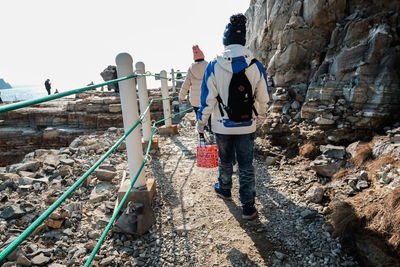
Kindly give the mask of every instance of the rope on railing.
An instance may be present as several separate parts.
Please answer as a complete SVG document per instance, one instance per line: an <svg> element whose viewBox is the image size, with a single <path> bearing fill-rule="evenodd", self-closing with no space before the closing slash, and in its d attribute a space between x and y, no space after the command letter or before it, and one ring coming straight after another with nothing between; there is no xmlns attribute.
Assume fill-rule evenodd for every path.
<svg viewBox="0 0 400 267"><path fill-rule="evenodd" d="M182 113L184 113L193 109L192 107L177 113L173 114L170 116L161 120L157 121L153 124L151 135L146 152L145 157L139 169L130 185L129 189L126 192L113 215L96 245L92 251L84 266L86 267L90 266L90 264L93 260L96 254L100 248L104 240L112 226L117 216L125 202L128 197L128 196L141 172L144 166L148 159L152 141L156 125L168 119L176 116Z"/></svg>
<svg viewBox="0 0 400 267"><path fill-rule="evenodd" d="M121 139L114 144L89 170L77 181L59 198L40 216L22 233L0 253L0 263L20 244L58 207L75 191L78 186L82 184L87 177L118 147L122 141L126 139L129 134L140 124L144 118L146 113L148 112L153 101L172 99L177 97L169 97L167 98L159 98L151 100L148 106L139 119L121 138ZM126 77L120 79L129 79Z"/></svg>

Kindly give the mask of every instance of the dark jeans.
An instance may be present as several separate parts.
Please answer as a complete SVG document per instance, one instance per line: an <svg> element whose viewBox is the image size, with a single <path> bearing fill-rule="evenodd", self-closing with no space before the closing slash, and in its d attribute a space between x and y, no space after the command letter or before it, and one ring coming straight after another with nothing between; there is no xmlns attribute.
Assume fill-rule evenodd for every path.
<svg viewBox="0 0 400 267"><path fill-rule="evenodd" d="M236 152L236 158L239 168L239 181L240 187L239 192L241 204L254 204L255 194L255 176L253 164L254 141L255 133L250 134L236 135L230 135L216 134L216 142L218 147L219 163L219 174L218 181L221 189L231 190L232 186L233 162Z"/></svg>

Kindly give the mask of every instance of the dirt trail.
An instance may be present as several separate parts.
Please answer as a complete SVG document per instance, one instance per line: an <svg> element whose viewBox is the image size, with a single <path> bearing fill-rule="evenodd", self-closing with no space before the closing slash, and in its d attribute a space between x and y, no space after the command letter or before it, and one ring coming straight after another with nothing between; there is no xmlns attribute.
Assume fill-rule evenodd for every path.
<svg viewBox="0 0 400 267"><path fill-rule="evenodd" d="M155 200L155 210L158 220L154 230L160 238L161 248L157 256L164 266L175 266L179 265L190 266L358 266L352 259L343 253L337 240L332 238L321 214L323 207L307 207L303 194L316 180L306 169L308 163L297 159L296 166L289 162L273 167L266 166L265 160L260 157L255 160L257 200L256 205L260 216L251 222L241 219L241 208L238 196L238 179L235 173L233 180L233 201L225 201L216 197L213 188L218 176L218 169L205 169L196 167L196 155L197 135L195 129L185 118L177 136L159 138L160 148L153 156L148 168L147 176L157 179L157 194Z"/></svg>
<svg viewBox="0 0 400 267"><path fill-rule="evenodd" d="M316 173L309 170L309 161L301 158L285 159L282 155L276 163L267 166L265 154L284 155L282 148L269 146L270 153L263 147L263 153L258 150L254 163L256 174L256 205L260 217L249 222L241 218L241 207L238 197L238 181L236 173L233 180L233 201L224 201L215 195L213 188L218 176L218 169L205 169L196 167L197 134L193 125L194 113L186 114L179 126L179 136L159 136L159 149L152 150L146 169L146 176L157 180L157 191L152 205L157 220L147 233L137 237L110 231L93 261L93 266L327 266L357 266L353 259L343 252L337 239L333 238L323 216L327 210L327 200L317 205L306 200L309 188L318 183ZM100 136L82 136L73 141L70 146L59 151L41 150L26 156L26 162L8 167L10 173L3 173L4 184L0 193L0 242L5 244L20 233L87 170L122 135L123 129L111 128ZM83 266L97 241L111 217L122 174L128 167L125 148L121 145L102 166L112 170L115 176L112 181L100 179L100 173L93 176L86 186L82 186L63 204L63 208L71 212L65 215L58 214L54 221L48 221L20 247L18 260L26 262L26 266L35 265L55 267L66 266ZM16 174L16 169L42 164L44 168L21 174L40 177L40 182ZM3 266L15 266L17 261L15 257ZM11 212L19 212L23 218L11 217ZM262 139L257 138L255 147L260 147ZM45 164L39 155L47 155ZM27 185L16 181L32 181Z"/></svg>

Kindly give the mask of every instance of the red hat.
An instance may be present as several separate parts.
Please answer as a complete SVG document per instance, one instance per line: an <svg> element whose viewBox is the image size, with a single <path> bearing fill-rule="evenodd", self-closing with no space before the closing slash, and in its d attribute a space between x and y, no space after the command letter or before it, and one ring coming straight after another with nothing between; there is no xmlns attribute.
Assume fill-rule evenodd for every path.
<svg viewBox="0 0 400 267"><path fill-rule="evenodd" d="M203 53L198 46L199 45L195 45L192 47L193 53L193 57L194 61L204 59L204 55Z"/></svg>

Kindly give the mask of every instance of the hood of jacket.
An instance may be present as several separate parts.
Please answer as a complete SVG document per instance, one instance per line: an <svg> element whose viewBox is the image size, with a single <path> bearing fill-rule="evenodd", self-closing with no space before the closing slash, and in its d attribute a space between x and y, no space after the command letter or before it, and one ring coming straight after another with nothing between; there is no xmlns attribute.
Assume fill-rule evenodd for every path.
<svg viewBox="0 0 400 267"><path fill-rule="evenodd" d="M216 60L218 65L225 70L232 73L237 73L244 69L248 67L253 57L252 53L246 47L237 44L233 44L225 47L225 49L221 55L217 56Z"/></svg>
<svg viewBox="0 0 400 267"><path fill-rule="evenodd" d="M196 62L192 63L192 64L189 70L194 77L198 80L202 80L204 73L204 71L208 63L207 61L199 61L201 62Z"/></svg>

